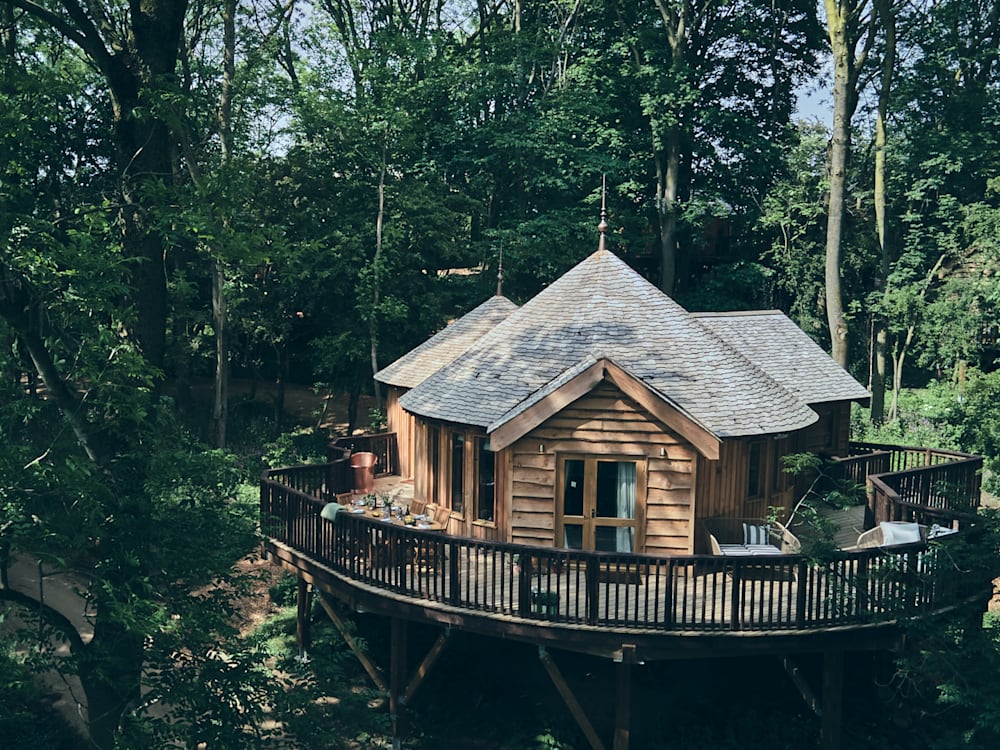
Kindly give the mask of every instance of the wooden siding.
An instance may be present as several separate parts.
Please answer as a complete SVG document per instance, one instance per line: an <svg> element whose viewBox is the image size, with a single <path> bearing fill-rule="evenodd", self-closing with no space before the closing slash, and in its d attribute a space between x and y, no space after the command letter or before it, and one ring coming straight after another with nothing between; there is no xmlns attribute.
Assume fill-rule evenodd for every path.
<svg viewBox="0 0 1000 750"><path fill-rule="evenodd" d="M702 519L714 517L766 517L770 507L782 507L787 514L811 481L808 477L797 480L783 472L782 456L805 452L834 455L847 455L849 438L850 402L812 405L820 417L817 422L804 429L784 435L731 438L722 443L719 462L710 461L699 455L698 469L695 552L708 553L707 538L701 527ZM761 491L756 498L749 497L749 462L752 443L760 443L762 452Z"/></svg>
<svg viewBox="0 0 1000 750"><path fill-rule="evenodd" d="M415 421L414 417L399 406L399 398L406 393L407 389L394 386L388 386L386 397L386 411L388 431L396 433L397 438L399 465L398 467L400 476L404 478L413 478L413 468Z"/></svg>
<svg viewBox="0 0 1000 750"><path fill-rule="evenodd" d="M509 539L513 542L548 546L554 545L557 521L556 511L557 463L559 454L626 456L646 461L647 492L645 498L637 498L636 518L646 523L637 536L645 539L644 552L655 554L691 552L693 539L692 513L695 464L695 450L655 420L611 383L603 382L589 393L544 422L507 449L511 455Z"/></svg>
<svg viewBox="0 0 1000 750"><path fill-rule="evenodd" d="M743 438L730 438L723 443L719 461L709 461L699 455L695 538L695 553L710 553L702 521L714 517L741 518L766 518L772 506L791 509L794 496L793 479L782 471L781 457L789 452L788 446L792 444L790 436L755 436ZM756 443L760 446L759 491L755 497L749 497L749 469L751 446Z"/></svg>
<svg viewBox="0 0 1000 750"><path fill-rule="evenodd" d="M794 434L796 443L791 452L810 452L840 456L848 456L850 421L850 402L832 402L830 403L810 405L819 416L819 421Z"/></svg>

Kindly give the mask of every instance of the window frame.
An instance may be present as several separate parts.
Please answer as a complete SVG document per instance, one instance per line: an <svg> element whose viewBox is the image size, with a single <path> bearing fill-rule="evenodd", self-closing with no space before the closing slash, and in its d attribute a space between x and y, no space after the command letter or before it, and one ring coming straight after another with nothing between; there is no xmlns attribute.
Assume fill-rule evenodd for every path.
<svg viewBox="0 0 1000 750"><path fill-rule="evenodd" d="M606 527L633 526L633 553L645 552L646 522L646 513L648 497L648 458L642 455L559 452L556 459L556 491L554 503L554 534L553 545L562 549L565 536L564 503L565 491L566 462L574 460L584 461L584 481L588 476L594 484L592 489L583 491L583 517L571 516L574 520L582 518L584 538L582 549L592 549L596 546L595 531L596 524ZM596 492L597 466L598 462L619 463L632 463L635 467L635 506L631 523L622 523L628 519L615 519L587 515L589 495ZM593 500L596 506L596 495Z"/></svg>
<svg viewBox="0 0 1000 750"><path fill-rule="evenodd" d="M485 446L489 446L489 437L485 435L473 435L473 457L472 476L474 480L472 503L472 520L475 524L495 527L497 512L497 494L496 490L498 469L497 452L486 449L492 456L493 469L492 474L492 482L485 483L492 487L492 497L490 517L485 519L481 513L483 509L482 502L483 475L482 458Z"/></svg>

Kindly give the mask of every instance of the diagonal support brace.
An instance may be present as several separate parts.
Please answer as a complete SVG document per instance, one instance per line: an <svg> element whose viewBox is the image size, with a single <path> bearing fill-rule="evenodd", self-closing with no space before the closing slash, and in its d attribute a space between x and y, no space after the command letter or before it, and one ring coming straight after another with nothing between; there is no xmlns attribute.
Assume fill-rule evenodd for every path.
<svg viewBox="0 0 1000 750"><path fill-rule="evenodd" d="M538 646L539 658L553 683L593 750L605 750L604 746L586 715L581 705L575 696L552 658L543 646Z"/></svg>
<svg viewBox="0 0 1000 750"><path fill-rule="evenodd" d="M363 651L352 636L343 622L322 592L319 592L318 600L329 618L343 638L350 649L354 654L379 690L384 693L388 692L388 688L380 671L369 658L367 654Z"/></svg>

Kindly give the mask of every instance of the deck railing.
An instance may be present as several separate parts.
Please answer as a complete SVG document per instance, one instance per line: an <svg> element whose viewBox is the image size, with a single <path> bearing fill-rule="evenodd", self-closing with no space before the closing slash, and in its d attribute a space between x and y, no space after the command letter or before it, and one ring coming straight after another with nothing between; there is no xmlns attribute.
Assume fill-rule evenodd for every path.
<svg viewBox="0 0 1000 750"><path fill-rule="evenodd" d="M935 524L958 528L974 519L979 504L983 458L957 451L864 443L851 443L851 457L839 461L845 476L860 483L866 480L870 518L875 521L914 521L928 525Z"/></svg>
<svg viewBox="0 0 1000 750"><path fill-rule="evenodd" d="M590 626L629 628L664 632L805 630L879 622L932 611L975 594L976 577L958 574L944 546L914 545L840 553L819 563L797 555L737 558L701 555L659 556L589 552L483 541L387 523L342 511L333 522L319 517L325 501L304 490L317 477L311 466L306 472L313 479L291 482L298 469L265 473L261 487L261 520L264 534L352 580L409 598L498 615Z"/></svg>

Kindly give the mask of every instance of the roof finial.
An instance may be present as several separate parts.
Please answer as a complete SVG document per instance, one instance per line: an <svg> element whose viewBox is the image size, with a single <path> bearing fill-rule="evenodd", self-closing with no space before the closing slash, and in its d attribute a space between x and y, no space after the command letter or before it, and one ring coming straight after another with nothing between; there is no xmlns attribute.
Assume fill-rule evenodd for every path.
<svg viewBox="0 0 1000 750"><path fill-rule="evenodd" d="M602 251L606 249L606 233L609 226L607 221L606 202L606 175L602 175L601 212L601 219L598 228L600 234L598 251Z"/></svg>
<svg viewBox="0 0 1000 750"><path fill-rule="evenodd" d="M497 285L496 296L502 296L503 270L503 258L502 237L500 240L499 258L497 278Z"/></svg>

